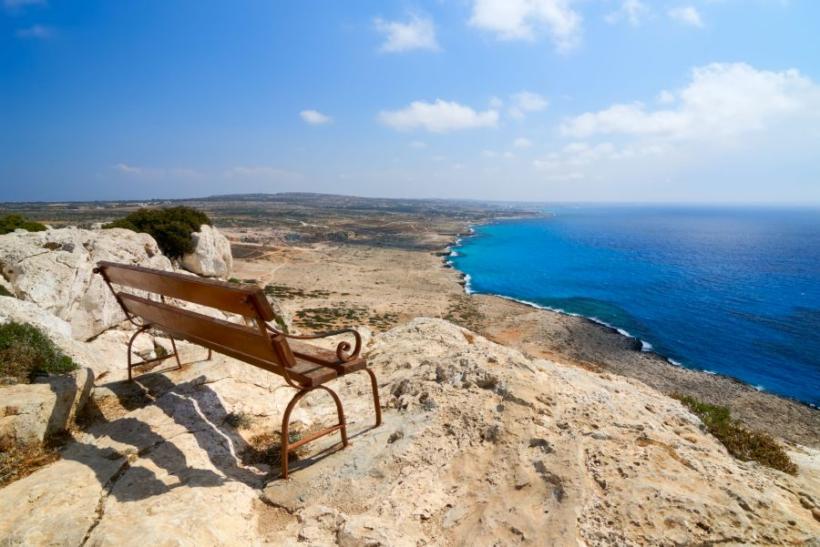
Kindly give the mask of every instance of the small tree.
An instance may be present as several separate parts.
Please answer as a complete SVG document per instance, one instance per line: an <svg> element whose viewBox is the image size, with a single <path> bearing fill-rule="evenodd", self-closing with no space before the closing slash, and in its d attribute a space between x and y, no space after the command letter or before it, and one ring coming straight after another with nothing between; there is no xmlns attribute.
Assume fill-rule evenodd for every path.
<svg viewBox="0 0 820 547"><path fill-rule="evenodd" d="M189 207L179 206L180 207L152 209L142 208L122 218L106 225L102 228L125 228L136 232L147 233L153 237L164 254L171 258L179 258L183 255L194 251L193 232L199 231L202 225L210 225L212 220L203 212Z"/></svg>
<svg viewBox="0 0 820 547"><path fill-rule="evenodd" d="M0 235L10 233L17 229L24 229L31 232L43 231L47 229L45 225L31 220L19 214L10 214L0 217Z"/></svg>

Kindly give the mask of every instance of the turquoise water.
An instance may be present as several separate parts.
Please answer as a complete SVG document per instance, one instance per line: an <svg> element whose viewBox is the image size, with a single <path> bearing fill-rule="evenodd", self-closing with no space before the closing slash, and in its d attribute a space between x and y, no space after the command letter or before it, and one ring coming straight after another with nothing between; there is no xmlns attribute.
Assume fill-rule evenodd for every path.
<svg viewBox="0 0 820 547"><path fill-rule="evenodd" d="M501 295L599 320L643 340L645 349L656 351L677 364L730 376L760 388L816 405L820 404L820 209L717 208L713 207L564 206L548 210L553 217L503 222L477 227L473 236L464 238L451 260L455 267L468 275L470 291Z"/></svg>

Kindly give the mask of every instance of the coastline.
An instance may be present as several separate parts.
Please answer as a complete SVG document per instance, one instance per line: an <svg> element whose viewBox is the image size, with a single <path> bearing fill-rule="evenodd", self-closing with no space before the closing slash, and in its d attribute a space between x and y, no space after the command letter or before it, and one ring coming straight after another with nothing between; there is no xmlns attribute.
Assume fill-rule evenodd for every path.
<svg viewBox="0 0 820 547"><path fill-rule="evenodd" d="M639 380L669 395L678 394L689 395L709 403L729 407L735 417L746 423L748 427L765 431L786 441L816 448L820 447L820 410L815 406L797 399L770 392L733 377L707 370L689 367L657 352L650 343L632 335L627 331L599 319L499 294L480 293L472 289L470 275L459 270L449 258L458 254L458 247L465 238L475 234L475 225L469 225L467 234L457 234L443 253L443 265L455 272L465 295L487 302L489 307L496 307L495 302L504 302L501 307L507 309L519 308L520 316L535 314L536 318L528 322L532 325L516 324L522 332L517 336L509 336L509 330L490 327L482 334L496 341L522 349L527 353L580 366L618 374ZM612 351L602 359L588 359L584 352L562 351L555 348L538 348L539 343L547 345L548 340L537 334L538 316L567 328L567 323L585 323L587 333L596 331L613 342ZM635 353L635 359L624 358L624 353Z"/></svg>

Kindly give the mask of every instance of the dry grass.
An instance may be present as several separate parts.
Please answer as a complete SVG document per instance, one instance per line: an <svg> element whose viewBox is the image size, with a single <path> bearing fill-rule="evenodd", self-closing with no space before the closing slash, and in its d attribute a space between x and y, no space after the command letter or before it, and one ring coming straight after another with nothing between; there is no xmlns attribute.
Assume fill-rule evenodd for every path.
<svg viewBox="0 0 820 547"><path fill-rule="evenodd" d="M34 443L23 445L6 442L0 444L0 487L29 475L38 469L60 458L59 453L55 446L45 446L40 443Z"/></svg>
<svg viewBox="0 0 820 547"><path fill-rule="evenodd" d="M250 414L243 412L232 412L226 415L225 421L229 426L235 429L249 429L253 423L253 418Z"/></svg>
<svg viewBox="0 0 820 547"><path fill-rule="evenodd" d="M725 407L710 404L699 401L691 397L677 394L673 396L679 400L691 411L699 417L709 432L724 444L730 454L743 461L755 461L767 466L793 475L797 473L797 467L790 459L780 444L768 434L747 429L731 417L729 409Z"/></svg>

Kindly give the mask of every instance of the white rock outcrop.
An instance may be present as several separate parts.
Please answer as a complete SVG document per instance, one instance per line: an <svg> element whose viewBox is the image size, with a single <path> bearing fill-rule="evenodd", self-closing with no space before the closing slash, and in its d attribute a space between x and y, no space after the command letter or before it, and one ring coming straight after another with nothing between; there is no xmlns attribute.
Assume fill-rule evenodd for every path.
<svg viewBox="0 0 820 547"><path fill-rule="evenodd" d="M226 279L230 276L233 266L233 260L230 243L227 238L214 227L207 225L202 225L199 232L194 232L192 235L195 246L195 252L184 255L181 261L181 266L191 272L202 276Z"/></svg>
<svg viewBox="0 0 820 547"><path fill-rule="evenodd" d="M79 340L86 340L119 323L126 318L100 276L93 274L93 269L98 261L105 260L138 265L164 270L172 270L171 261L161 253L155 241L150 235L122 229L88 230L71 227L30 233L14 233L0 236L0 272L18 299L31 302L70 324L72 337Z"/></svg>
<svg viewBox="0 0 820 547"><path fill-rule="evenodd" d="M369 382L364 374L351 375L330 383L344 401L352 444L345 450L332 450L339 437L327 437L306 448L312 458L295 462L290 480L279 480L272 454L254 440L259 435L275 439L281 414L292 393L278 376L222 356L161 374L142 375L138 384L114 383L96 388L93 396L101 416L62 451L62 459L0 489L0 536L10 544L133 545L155 544L240 545L572 545L809 544L820 535L820 524L813 513L820 506L819 451L805 448L797 477L733 458L680 403L636 381L528 357L442 320L421 318L373 337L365 345L369 362L378 375L385 420L375 431ZM303 399L293 416L294 428L334 423L336 409L328 395L317 392ZM250 423L238 428L230 423L239 414Z"/></svg>
<svg viewBox="0 0 820 547"><path fill-rule="evenodd" d="M0 386L0 439L13 439L22 444L42 442L48 438L69 428L87 401L93 388L94 376L90 369L84 367L65 375L56 375L39 378L33 384L19 384L8 386Z"/></svg>

